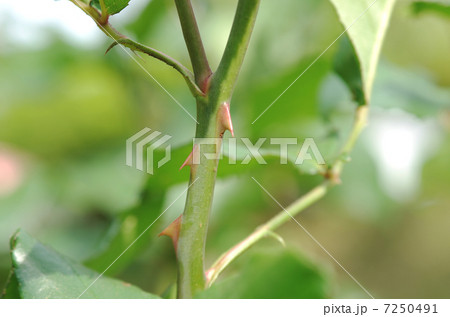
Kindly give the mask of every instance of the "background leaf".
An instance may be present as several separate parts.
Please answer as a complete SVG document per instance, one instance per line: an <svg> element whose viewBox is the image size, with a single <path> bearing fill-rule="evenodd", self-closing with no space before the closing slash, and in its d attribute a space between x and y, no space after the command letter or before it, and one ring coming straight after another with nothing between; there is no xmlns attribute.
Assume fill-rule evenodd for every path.
<svg viewBox="0 0 450 317"><path fill-rule="evenodd" d="M19 231L11 240L13 271L19 287L19 291L22 298L50 298L54 299L69 298L76 298L98 277L99 273L90 270L57 253L48 247L43 245L23 231ZM111 278L101 277L83 296L83 298L159 298L156 296L145 292L136 287L120 281Z"/></svg>
<svg viewBox="0 0 450 317"><path fill-rule="evenodd" d="M128 4L130 0L104 0L107 11L109 15L113 15L118 13L124 9ZM100 8L99 0L95 0L91 1L91 5L98 7L96 8Z"/></svg>
<svg viewBox="0 0 450 317"><path fill-rule="evenodd" d="M352 43L360 64L365 104L369 104L378 61L384 37L395 0L362 0L358 1L350 0L330 0L336 8L339 17L344 27L348 29L347 33ZM352 88L352 82L346 82Z"/></svg>
<svg viewBox="0 0 450 317"><path fill-rule="evenodd" d="M412 8L413 12L417 14L424 13L438 13L450 18L450 3L445 3L442 1L433 1L429 0L427 1L417 1L412 4Z"/></svg>
<svg viewBox="0 0 450 317"><path fill-rule="evenodd" d="M161 21L164 16L164 13L168 12L170 2L163 0L150 0L147 4L137 17L126 26L127 30L134 33L138 41L143 42L154 32L157 26Z"/></svg>
<svg viewBox="0 0 450 317"><path fill-rule="evenodd" d="M372 102L374 106L386 109L401 109L421 118L437 116L444 111L450 110L450 88L439 86L431 76L427 72L414 70L405 70L385 61L381 61L379 68L379 72L374 87L374 97Z"/></svg>
<svg viewBox="0 0 450 317"><path fill-rule="evenodd" d="M335 71L343 80L347 85L352 95L352 100L356 101L358 105L362 105L366 104L366 98L363 87L363 82L360 63L357 57L353 47L348 37L349 36L344 36L340 43L339 48L337 52L335 57L333 66Z"/></svg>
<svg viewBox="0 0 450 317"><path fill-rule="evenodd" d="M12 270L11 271L10 276L9 276L7 281L6 286L1 295L0 298L5 299L16 299L20 298L19 285L17 279Z"/></svg>

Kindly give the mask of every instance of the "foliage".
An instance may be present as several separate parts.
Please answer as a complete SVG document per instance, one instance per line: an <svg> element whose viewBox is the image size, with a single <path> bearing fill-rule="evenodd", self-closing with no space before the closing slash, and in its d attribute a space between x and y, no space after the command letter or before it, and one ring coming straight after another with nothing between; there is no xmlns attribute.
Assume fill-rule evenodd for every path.
<svg viewBox="0 0 450 317"><path fill-rule="evenodd" d="M60 255L51 249L41 244L26 233L19 231L11 240L11 251L13 266L10 278L11 285L7 287L8 295L12 288L17 288L21 298L44 298L48 299L77 298L81 296L85 296L89 298L157 298L157 296L143 292L138 288L114 279L102 277L96 281L99 274L80 265ZM91 287L88 286L95 282Z"/></svg>
<svg viewBox="0 0 450 317"><path fill-rule="evenodd" d="M106 9L107 14L112 15L116 14L123 10L129 3L129 0L104 0L104 5ZM101 10L101 1L103 0L95 0L91 1L90 5L96 6L97 8Z"/></svg>
<svg viewBox="0 0 450 317"><path fill-rule="evenodd" d="M84 262L86 268L41 244L22 231L14 237L12 251L13 271L6 289L5 297L40 298L73 298L79 296L94 279L120 257L104 274L130 280L155 294L162 294L167 285L174 283L176 259L168 241L156 239L157 234L183 211L181 199L145 232L125 254L121 253L154 222L185 186L190 172L177 170L191 150L192 122L184 122L175 105L172 109L159 91L151 87L134 65L113 51L103 58L97 51L84 51L78 56L59 52L65 45L58 43L51 51L65 56L60 64L71 62L72 68L61 72L52 62L42 71L52 79L39 81L40 85L56 86L55 91L40 100L15 92L14 101L5 93L7 103L19 105L0 119L0 136L6 141L52 162L34 175L25 197L34 197L30 205L18 204L19 194L0 205L10 212L1 214L3 226L14 213L14 224L30 227L40 239L53 245L58 251ZM436 84L430 76L414 70L407 71L383 59L375 77L382 45L394 1L379 0L356 23L352 23L373 1L358 2L331 0L337 15L325 1L291 1L287 10L299 17L295 19L272 18L263 20L267 25L257 24L249 50L249 63L245 64L233 98L232 112L236 134L255 137L286 136L315 137L330 167L342 161L342 148L351 132L352 118L356 106L369 105L382 108L400 108L422 118L434 117L448 108L450 97L449 90ZM278 207L257 188L241 185L248 175L262 179L270 192L286 206L319 184L328 171L313 165L279 164L280 158L268 147L263 152L268 165L259 165L253 160L247 165L227 164L228 152L219 162L216 193L207 245L207 263L213 263L217 255L248 235L250 229L271 218ZM286 251L244 255L223 272L224 278L195 296L203 298L323 298L336 295L330 291L330 277L323 273L322 265L307 259L308 250L301 245L302 252L290 248ZM149 125L178 136L180 141L172 152L172 160L147 179L137 173L113 171L123 155L122 150L97 154L100 159L88 161L85 157L109 143L114 146L143 125ZM179 31L165 17L168 10L175 10L165 1L153 0L124 28L141 42L166 43L183 65L182 43L175 41ZM365 157L359 169L343 173L344 186L336 191L351 198L344 202L331 194L321 209L345 210L358 195L378 203L387 214L392 203L366 176L374 174L371 158ZM107 277L101 277L83 297L89 298L152 298L156 296ZM147 65L193 114L192 98L174 72L144 56ZM36 209L34 216L45 220L51 214L66 214L64 225L54 220L60 228L57 233L45 235L36 224L27 225L27 220ZM316 12L328 12L328 22L321 24L320 34L328 34L329 38L306 36L308 16L321 16ZM312 63L308 70L255 125L249 124ZM105 1L107 15L117 14L129 1ZM283 52L285 58L278 58L284 43L298 44L306 52ZM212 61L220 61L216 46L207 44L205 48ZM347 31L326 55L314 60L347 27ZM212 32L214 24L220 20L199 22L202 33ZM275 12L276 3L262 3L261 15ZM63 192L52 208L48 207L54 187ZM200 21L209 7L230 6L206 3L204 11L198 10ZM128 48L151 55L145 49L137 50L134 42L128 42ZM152 275L141 279L132 274L134 270ZM95 9L101 11L101 2L91 2ZM230 51L229 60L236 61L236 52ZM260 241L266 234L254 241L266 245L274 242ZM24 121L29 130L24 131L18 123ZM65 114L67 118L58 125L54 124ZM358 207L362 215L366 207L361 203ZM28 261L16 261L24 253ZM344 27L336 28L338 17ZM83 229L75 235L74 225ZM240 147L239 158L247 155ZM37 283L49 286L38 290ZM267 40L271 31L278 35ZM50 117L51 124L40 124ZM31 79L45 77L35 73ZM358 167L358 150L354 164ZM12 59L21 62L20 55ZM6 66L5 73L13 72Z"/></svg>
<svg viewBox="0 0 450 317"><path fill-rule="evenodd" d="M437 1L415 1L412 5L413 12L417 14L429 12L432 12L441 14L444 16L449 17L450 15L450 4L446 4L445 2Z"/></svg>
<svg viewBox="0 0 450 317"><path fill-rule="evenodd" d="M359 61L362 83L362 87L364 94L364 104L369 104L380 52L395 0L380 0L376 1L368 0L353 2L345 0L331 0L336 8L341 21L347 31L357 57ZM352 87L354 79L346 81Z"/></svg>

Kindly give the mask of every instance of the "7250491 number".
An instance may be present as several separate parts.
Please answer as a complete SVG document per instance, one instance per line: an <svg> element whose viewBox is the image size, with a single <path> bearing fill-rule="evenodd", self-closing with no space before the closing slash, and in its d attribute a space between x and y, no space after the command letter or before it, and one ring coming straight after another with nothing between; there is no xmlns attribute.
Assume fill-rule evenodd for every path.
<svg viewBox="0 0 450 317"><path fill-rule="evenodd" d="M431 304L384 304L385 308L385 313L393 313L393 314L397 313L401 314L410 313L421 313L426 314L431 313L435 314L438 313L437 310L437 305L435 304L429 305Z"/></svg>

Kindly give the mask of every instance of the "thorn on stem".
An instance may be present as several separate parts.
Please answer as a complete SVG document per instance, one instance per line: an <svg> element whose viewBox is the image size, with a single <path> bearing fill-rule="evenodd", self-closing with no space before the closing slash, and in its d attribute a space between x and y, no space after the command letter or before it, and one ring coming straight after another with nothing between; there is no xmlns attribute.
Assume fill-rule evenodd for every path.
<svg viewBox="0 0 450 317"><path fill-rule="evenodd" d="M230 107L229 103L226 102L221 105L219 110L218 113L218 126L220 135L222 136L225 131L228 130L230 131L232 136L234 137L234 132L230 111Z"/></svg>
<svg viewBox="0 0 450 317"><path fill-rule="evenodd" d="M114 41L107 49L104 54L106 55L109 51L117 45L120 44L116 41Z"/></svg>
<svg viewBox="0 0 450 317"><path fill-rule="evenodd" d="M179 234L181 225L182 215L179 216L179 217L174 220L171 224L158 235L159 237L163 236L167 236L171 238L174 246L175 251L177 251L177 247Z"/></svg>
<svg viewBox="0 0 450 317"><path fill-rule="evenodd" d="M277 241L284 247L286 247L286 244L283 238L278 234L273 231L269 230L268 232L267 230L267 235L273 238Z"/></svg>
<svg viewBox="0 0 450 317"><path fill-rule="evenodd" d="M128 42L126 38L120 38L122 39L114 40L114 41L107 49L105 52L105 55L113 48L118 45L123 45L121 46L129 48L134 55L139 58L143 61L145 62L145 61L141 56L136 53L136 49L134 47L130 46L129 45L129 40Z"/></svg>
<svg viewBox="0 0 450 317"><path fill-rule="evenodd" d="M180 170L184 168L186 166L192 166L193 164L193 160L194 152L197 148L197 145L195 144L192 151L190 153L187 158L184 162L179 169Z"/></svg>

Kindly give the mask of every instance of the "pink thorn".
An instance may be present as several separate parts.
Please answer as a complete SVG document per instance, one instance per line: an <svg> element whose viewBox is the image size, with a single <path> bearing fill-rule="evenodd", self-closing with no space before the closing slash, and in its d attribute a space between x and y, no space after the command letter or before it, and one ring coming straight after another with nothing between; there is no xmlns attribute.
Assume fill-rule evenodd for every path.
<svg viewBox="0 0 450 317"><path fill-rule="evenodd" d="M175 249L175 251L177 251L177 247L179 234L181 225L182 215L181 215L175 219L171 224L158 235L160 237L165 235L172 239L173 244Z"/></svg>
<svg viewBox="0 0 450 317"><path fill-rule="evenodd" d="M228 103L224 103L221 107L222 107L221 111L222 111L220 115L221 115L221 123L224 129L228 130L230 131L232 136L234 137L234 131L232 122L231 117L230 111L230 107Z"/></svg>
<svg viewBox="0 0 450 317"><path fill-rule="evenodd" d="M183 163L179 169L180 170L184 168L186 166L190 166L192 165L192 161L193 151L191 151L191 152L188 156L187 158Z"/></svg>
<svg viewBox="0 0 450 317"><path fill-rule="evenodd" d="M196 149L197 145L194 145L193 149L190 153L187 158L184 162L179 169L180 170L186 166L192 166L193 164L193 156L194 152Z"/></svg>

